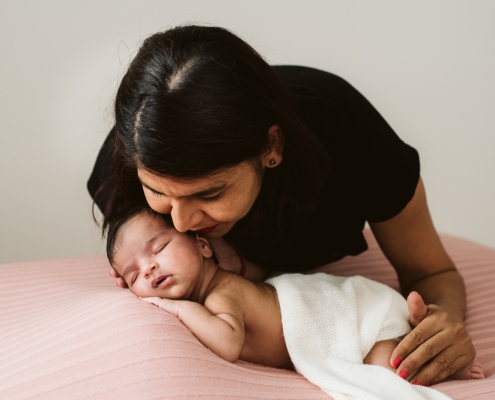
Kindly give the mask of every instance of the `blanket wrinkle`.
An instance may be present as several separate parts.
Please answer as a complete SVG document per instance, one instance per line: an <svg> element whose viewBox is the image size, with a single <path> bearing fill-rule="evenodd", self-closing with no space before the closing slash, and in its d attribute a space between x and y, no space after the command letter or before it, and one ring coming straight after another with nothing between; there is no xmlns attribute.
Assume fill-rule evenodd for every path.
<svg viewBox="0 0 495 400"><path fill-rule="evenodd" d="M449 400L448 396L431 388L413 385L386 368L379 366L363 364L363 360L375 343L382 340L395 339L407 334L410 330L406 300L399 293L387 286L360 276L350 278L334 276L322 273L308 275L298 274L285 274L267 280L277 291L281 309L283 331L290 357L297 371L336 400Z"/></svg>

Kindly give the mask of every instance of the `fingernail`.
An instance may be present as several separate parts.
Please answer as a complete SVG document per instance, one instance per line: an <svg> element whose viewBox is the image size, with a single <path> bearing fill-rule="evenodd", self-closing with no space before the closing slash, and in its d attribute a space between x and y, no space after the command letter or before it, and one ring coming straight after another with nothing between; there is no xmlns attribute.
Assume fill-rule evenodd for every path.
<svg viewBox="0 0 495 400"><path fill-rule="evenodd" d="M408 375L408 371L406 370L402 370L399 374L400 377L404 379L406 379Z"/></svg>
<svg viewBox="0 0 495 400"><path fill-rule="evenodd" d="M427 382L429 383L425 383L425 387L426 385L427 387L431 386L431 382Z"/></svg>
<svg viewBox="0 0 495 400"><path fill-rule="evenodd" d="M418 381L416 380L411 383L414 385L420 385L422 384Z"/></svg>
<svg viewBox="0 0 495 400"><path fill-rule="evenodd" d="M396 368L401 364L402 360L400 358L396 358L395 360L394 358L393 364L394 368Z"/></svg>

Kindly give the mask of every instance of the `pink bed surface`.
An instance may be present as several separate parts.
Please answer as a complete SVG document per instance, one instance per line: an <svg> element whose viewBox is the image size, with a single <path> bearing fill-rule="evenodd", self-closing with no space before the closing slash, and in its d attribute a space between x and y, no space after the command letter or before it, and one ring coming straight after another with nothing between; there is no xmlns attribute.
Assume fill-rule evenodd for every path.
<svg viewBox="0 0 495 400"><path fill-rule="evenodd" d="M128 291L117 288L108 275L108 263L104 256L6 265L0 266L0 399L141 399L329 399L329 397L297 373L255 365L240 361L232 364L220 359L203 346L176 318L140 300ZM443 235L442 240L466 281L468 296L467 326L476 347L478 359L484 364L486 378L478 381L447 381L433 386L455 399L495 399L495 250L463 239ZM366 232L370 250L357 257L350 257L319 269L337 275L362 275L397 288L397 281L394 271L379 249L371 234Z"/></svg>

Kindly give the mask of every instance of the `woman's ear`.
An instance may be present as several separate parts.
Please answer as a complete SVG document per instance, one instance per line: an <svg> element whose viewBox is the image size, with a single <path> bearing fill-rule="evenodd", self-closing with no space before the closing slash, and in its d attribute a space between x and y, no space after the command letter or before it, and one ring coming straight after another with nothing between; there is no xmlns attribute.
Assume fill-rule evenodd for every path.
<svg viewBox="0 0 495 400"><path fill-rule="evenodd" d="M200 247L203 257L207 258L211 258L213 254L213 251L211 246L207 239L201 236L197 235L196 234L196 238Z"/></svg>
<svg viewBox="0 0 495 400"><path fill-rule="evenodd" d="M267 152L263 158L263 162L265 167L269 168L273 168L277 166L282 162L283 156L284 140L284 136L282 130L279 125L275 124L270 127L268 131L269 147Z"/></svg>

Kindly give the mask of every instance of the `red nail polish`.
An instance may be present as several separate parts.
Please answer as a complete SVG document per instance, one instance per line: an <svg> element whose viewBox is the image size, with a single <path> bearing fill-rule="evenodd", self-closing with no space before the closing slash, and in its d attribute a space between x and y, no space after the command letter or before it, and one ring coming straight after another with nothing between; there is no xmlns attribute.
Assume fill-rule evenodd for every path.
<svg viewBox="0 0 495 400"><path fill-rule="evenodd" d="M408 375L408 371L406 370L402 370L399 374L400 377L404 379L406 379Z"/></svg>
<svg viewBox="0 0 495 400"><path fill-rule="evenodd" d="M393 360L393 364L394 368L396 368L401 364L402 360L399 358L397 358Z"/></svg>
<svg viewBox="0 0 495 400"><path fill-rule="evenodd" d="M429 382L424 385L428 387L431 386L431 382Z"/></svg>
<svg viewBox="0 0 495 400"><path fill-rule="evenodd" d="M418 381L416 380L411 383L414 385L420 385L422 384Z"/></svg>

